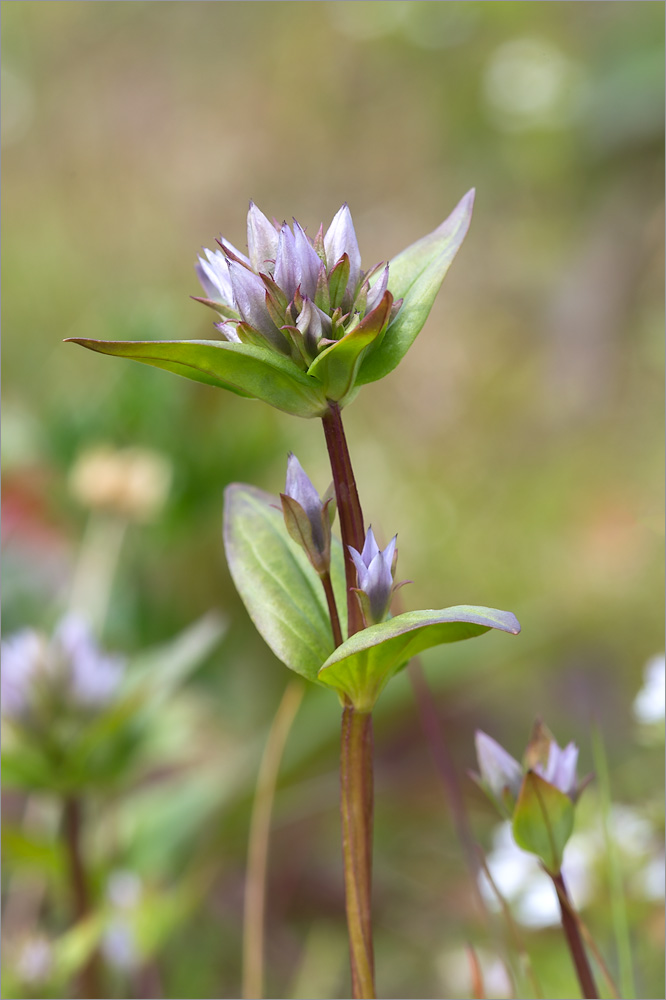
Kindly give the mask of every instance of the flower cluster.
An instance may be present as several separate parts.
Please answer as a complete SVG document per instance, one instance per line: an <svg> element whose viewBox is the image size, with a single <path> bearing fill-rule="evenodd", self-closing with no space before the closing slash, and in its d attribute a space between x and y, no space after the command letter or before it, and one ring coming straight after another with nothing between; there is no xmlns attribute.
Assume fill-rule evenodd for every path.
<svg viewBox="0 0 666 1000"><path fill-rule="evenodd" d="M272 222L251 202L247 220L248 256L244 255L226 240L218 240L221 249L213 251L206 249L196 265L197 274L207 297L198 299L218 312L221 318L215 325L225 341L266 346L289 357L303 370L308 370L318 355L353 332L365 334L373 340L381 336L400 306L387 289L389 268L380 264L366 272L362 272L360 253L350 211L346 203L338 211L325 234L322 225L313 241L295 219L292 228L286 223Z"/></svg>
<svg viewBox="0 0 666 1000"><path fill-rule="evenodd" d="M92 713L103 709L116 693L123 675L124 663L121 658L102 652L96 644L86 623L76 616L69 615L60 622L51 640L33 630L26 629L10 637L2 643L1 705L3 715L28 726L36 725L44 714L61 708Z"/></svg>

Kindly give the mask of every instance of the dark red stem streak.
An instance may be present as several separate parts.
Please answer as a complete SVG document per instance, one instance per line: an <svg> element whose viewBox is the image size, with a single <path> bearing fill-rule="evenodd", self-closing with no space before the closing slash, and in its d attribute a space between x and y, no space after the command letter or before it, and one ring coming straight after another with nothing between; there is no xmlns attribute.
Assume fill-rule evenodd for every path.
<svg viewBox="0 0 666 1000"><path fill-rule="evenodd" d="M581 988L585 1000L597 1000L599 995L584 946L577 918L570 899L561 873L551 876L558 895L564 932Z"/></svg>
<svg viewBox="0 0 666 1000"><path fill-rule="evenodd" d="M329 408L322 420L333 478L344 551L348 617L348 635L350 636L363 629L364 625L360 606L353 589L357 584L355 567L349 551L349 545L361 552L365 539L363 517L346 440L342 423L341 412L337 403L329 401Z"/></svg>
<svg viewBox="0 0 666 1000"><path fill-rule="evenodd" d="M63 827L63 834L69 867L74 919L76 923L86 918L91 912L88 884L83 859L81 840L82 830L82 808L80 800L75 797L67 797L64 802ZM94 951L82 968L79 974L79 986L80 996L89 1000L95 1000L101 996L99 956Z"/></svg>

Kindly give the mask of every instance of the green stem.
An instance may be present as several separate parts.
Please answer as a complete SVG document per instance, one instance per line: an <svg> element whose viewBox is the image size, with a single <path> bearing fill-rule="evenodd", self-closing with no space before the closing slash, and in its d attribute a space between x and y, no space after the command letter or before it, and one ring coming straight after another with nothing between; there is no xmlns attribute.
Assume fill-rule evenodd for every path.
<svg viewBox="0 0 666 1000"><path fill-rule="evenodd" d="M81 840L83 818L81 800L75 797L68 797L64 800L63 823L63 837L69 865L74 919L76 923L87 918L91 911L88 882L83 859ZM90 1000L101 997L99 957L94 951L82 967L79 976L80 995Z"/></svg>
<svg viewBox="0 0 666 1000"><path fill-rule="evenodd" d="M373 800L372 731L372 716L368 713L359 713L350 704L343 709L341 741L341 797L342 831L347 920L349 936L352 978L352 994L354 999L375 997L371 906Z"/></svg>
<svg viewBox="0 0 666 1000"><path fill-rule="evenodd" d="M303 696L305 686L303 682L295 679L287 686L271 726L259 769L250 825L247 871L245 886L243 939L243 1000L259 1000L263 995L264 925L265 919L266 878L272 810L280 765L286 741Z"/></svg>
<svg viewBox="0 0 666 1000"><path fill-rule="evenodd" d="M349 637L364 628L360 605L353 589L357 584L355 567L349 551L349 545L361 552L365 539L363 517L352 467L343 427L340 408L337 403L330 402L328 411L322 420L332 471L344 551L348 614L348 631Z"/></svg>
<svg viewBox="0 0 666 1000"><path fill-rule="evenodd" d="M597 989L581 936L578 920L569 896L561 873L550 875L558 895L564 932L581 988L585 1000L597 1000L599 995Z"/></svg>

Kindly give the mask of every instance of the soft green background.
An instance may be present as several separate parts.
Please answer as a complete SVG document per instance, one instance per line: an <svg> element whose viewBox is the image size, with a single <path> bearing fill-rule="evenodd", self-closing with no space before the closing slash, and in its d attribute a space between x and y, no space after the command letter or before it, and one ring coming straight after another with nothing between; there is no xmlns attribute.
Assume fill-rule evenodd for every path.
<svg viewBox="0 0 666 1000"><path fill-rule="evenodd" d="M292 449L323 491L329 478L320 425L122 360L94 355L60 341L71 336L116 339L209 337L212 315L187 297L199 292L192 266L197 252L221 233L242 248L248 198L272 216L298 219L312 233L348 200L366 267L388 258L439 224L471 185L477 188L475 220L427 324L398 371L364 390L344 415L365 513L383 543L398 530L405 609L472 603L513 610L524 627L520 639L497 634L427 654L426 667L460 772L472 765L472 730L481 726L518 755L539 712L561 739L580 743L583 771L591 769L589 718L598 718L607 743L614 800L651 809L659 830L663 755L642 742L630 710L646 660L662 648L663 4L647 2L35 2L3 2L2 44L5 633L28 624L50 627L62 608L86 516L67 493L66 476L79 450L99 442L152 446L173 462L174 482L167 508L157 523L133 527L122 553L105 641L129 652L166 639L210 608L222 609L233 623L225 643L191 682L186 709L206 719L183 759L211 780L200 789L184 778L165 802L135 795L164 863L132 842L113 862L173 887L204 856L208 889L157 955L164 996L237 997L244 854L256 753L289 676L252 631L225 567L220 539L223 486L237 478L277 493ZM377 714L376 912L379 991L386 997L470 995L452 980L446 955L470 938L493 951L493 938L473 921L458 847L405 675L386 691ZM338 710L335 697L309 693L289 744L271 859L268 951L270 996L342 995L346 987L336 777ZM657 996L663 988L661 907L637 898L630 903L640 996ZM548 996L567 997L575 987L556 932L527 935ZM615 969L604 875L586 917ZM465 785L476 833L485 844L493 818L470 783ZM448 662L456 684L438 687L438 664ZM44 925L58 931L59 909L45 908Z"/></svg>

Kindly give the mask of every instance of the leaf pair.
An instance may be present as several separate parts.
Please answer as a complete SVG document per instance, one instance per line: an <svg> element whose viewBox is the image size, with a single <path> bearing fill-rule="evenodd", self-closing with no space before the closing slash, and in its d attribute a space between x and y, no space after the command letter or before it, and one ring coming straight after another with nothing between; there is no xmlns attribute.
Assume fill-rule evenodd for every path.
<svg viewBox="0 0 666 1000"><path fill-rule="evenodd" d="M387 682L414 655L433 646L477 636L493 628L516 634L521 628L513 614L481 607L460 606L441 610L408 612L359 632L335 649L322 587L306 556L288 535L275 498L250 486L232 483L225 491L224 535L225 549L232 578L253 622L275 655L287 666L309 680L333 689L343 698L348 698L359 712L370 712ZM333 539L331 573L339 613L343 614L346 607L343 553L340 541Z"/></svg>

